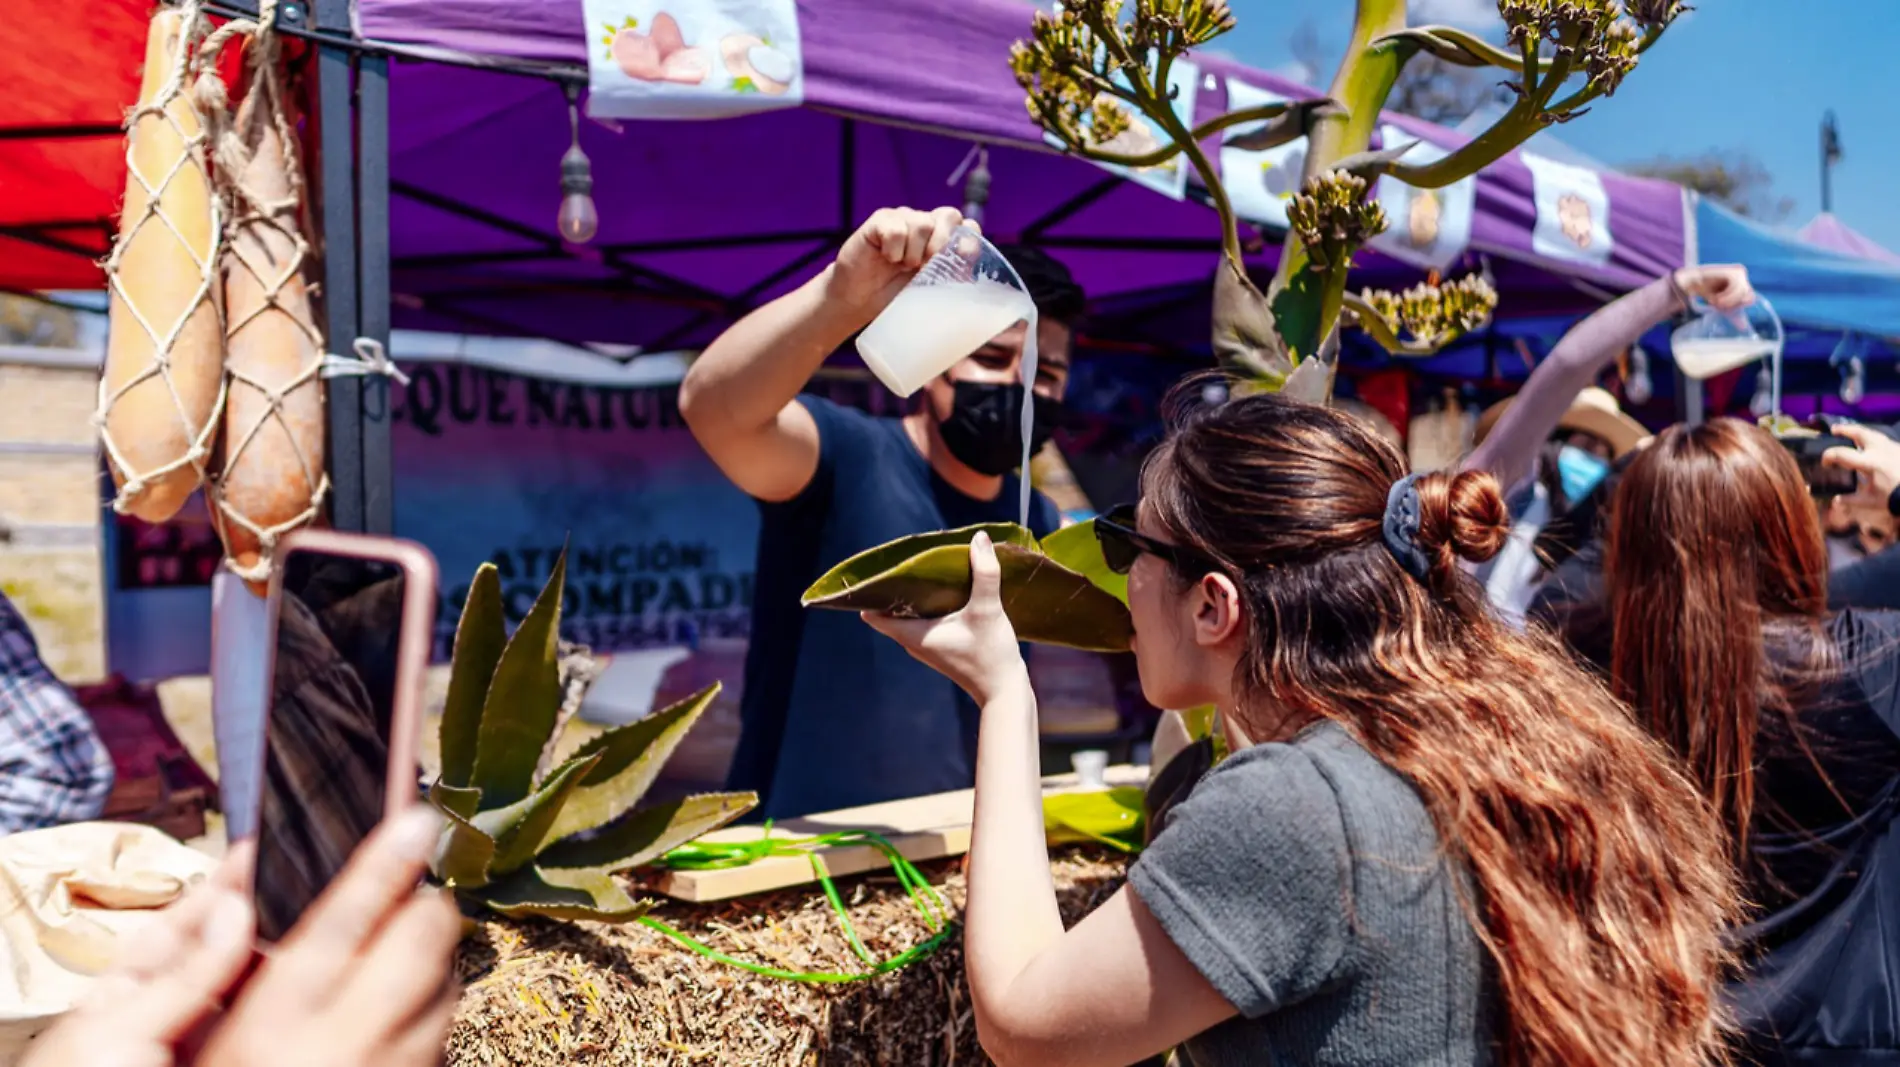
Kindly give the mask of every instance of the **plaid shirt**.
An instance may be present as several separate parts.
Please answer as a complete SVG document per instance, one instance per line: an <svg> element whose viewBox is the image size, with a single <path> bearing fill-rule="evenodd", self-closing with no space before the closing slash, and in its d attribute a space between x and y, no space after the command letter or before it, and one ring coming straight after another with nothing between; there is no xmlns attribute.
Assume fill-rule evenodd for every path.
<svg viewBox="0 0 1900 1067"><path fill-rule="evenodd" d="M0 593L0 834L92 819L100 816L113 783L113 763L82 706L41 661L33 634L9 600Z"/></svg>

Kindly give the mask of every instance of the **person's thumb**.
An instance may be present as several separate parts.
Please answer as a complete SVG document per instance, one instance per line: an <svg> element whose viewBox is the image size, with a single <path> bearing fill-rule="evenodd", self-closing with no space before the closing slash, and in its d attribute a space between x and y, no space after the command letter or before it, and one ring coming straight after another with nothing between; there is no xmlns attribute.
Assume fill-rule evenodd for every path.
<svg viewBox="0 0 1900 1067"><path fill-rule="evenodd" d="M977 532L971 543L971 557L972 589L970 603L974 605L1000 604L1002 575L1000 563L993 542L986 532Z"/></svg>

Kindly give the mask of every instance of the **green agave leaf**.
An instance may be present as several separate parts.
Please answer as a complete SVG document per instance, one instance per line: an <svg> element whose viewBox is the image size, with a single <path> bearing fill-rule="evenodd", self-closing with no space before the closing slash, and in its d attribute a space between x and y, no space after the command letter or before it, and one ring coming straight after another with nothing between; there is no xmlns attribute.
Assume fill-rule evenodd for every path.
<svg viewBox="0 0 1900 1067"><path fill-rule="evenodd" d="M483 790L484 800L495 808L511 805L531 794L536 763L555 727L562 697L557 658L557 645L565 571L565 551L554 564L550 578L499 657L480 714L480 725L472 783Z"/></svg>
<svg viewBox="0 0 1900 1067"><path fill-rule="evenodd" d="M1212 313L1212 342L1215 353L1223 366L1237 367L1254 376L1278 382L1294 370L1276 323L1277 309L1239 269L1224 259L1217 268L1214 283Z"/></svg>
<svg viewBox="0 0 1900 1067"><path fill-rule="evenodd" d="M1280 395L1289 399L1316 404L1325 404L1331 395L1335 368L1335 362L1324 358L1310 358L1301 361L1279 390Z"/></svg>
<svg viewBox="0 0 1900 1067"><path fill-rule="evenodd" d="M452 786L467 786L474 771L484 701L507 640L498 573L493 563L483 563L471 582L456 632L451 663L451 674L439 731L443 781Z"/></svg>
<svg viewBox="0 0 1900 1067"><path fill-rule="evenodd" d="M757 795L752 793L717 793L690 797L673 803L637 810L619 819L586 838L561 841L547 848L536 860L541 870L606 873L635 868L734 820L757 805Z"/></svg>
<svg viewBox="0 0 1900 1067"><path fill-rule="evenodd" d="M1126 850L1137 848L1142 839L1145 814L1145 791L1137 787L1119 787L1108 790L1056 794L1044 797L1043 810L1046 836L1051 843L1095 841Z"/></svg>
<svg viewBox="0 0 1900 1067"><path fill-rule="evenodd" d="M802 602L809 607L819 600L848 593L861 584L902 565L916 555L933 548L947 546L962 546L966 549L978 531L987 532L996 545L1011 543L1027 548L1036 547L1035 536L1023 526L1001 523L979 525L950 530L913 535L862 552L844 561L816 581L804 594Z"/></svg>
<svg viewBox="0 0 1900 1067"><path fill-rule="evenodd" d="M1126 575L1115 573L1106 562L1096 533L1094 520L1063 527L1042 540L1041 546L1043 553L1059 564L1087 578L1096 586L1126 605L1128 579Z"/></svg>
<svg viewBox="0 0 1900 1067"><path fill-rule="evenodd" d="M967 604L971 582L968 544L981 527L907 537L848 559L817 581L802 598L805 606L841 610L882 612L910 618L935 618L953 613ZM1003 572L1002 603L1021 640L1105 652L1128 650L1133 628L1125 605L1084 577L1045 556L1026 530L1007 526L1009 540L997 539L997 552Z"/></svg>
<svg viewBox="0 0 1900 1067"><path fill-rule="evenodd" d="M634 901L620 885L606 875L593 872L552 872L530 867L520 871L484 889L478 896L493 911L512 918L539 917L552 919L624 922L639 918L653 907L650 901Z"/></svg>
<svg viewBox="0 0 1900 1067"><path fill-rule="evenodd" d="M667 708L590 740L576 753L576 757L600 756L563 808L548 838L555 841L605 825L634 808L642 799L680 742L721 690L718 683Z"/></svg>
<svg viewBox="0 0 1900 1067"><path fill-rule="evenodd" d="M469 822L495 839L496 853L491 864L491 873L506 874L529 865L548 836L569 796L601 757L595 756L571 758L552 772L542 786L525 799L509 806L477 813Z"/></svg>
<svg viewBox="0 0 1900 1067"><path fill-rule="evenodd" d="M496 841L492 836L471 824L466 817L437 803L445 818L445 825L437 843L436 853L432 859L431 870L437 880L444 884L452 884L459 889L480 888L488 883L496 850Z"/></svg>
<svg viewBox="0 0 1900 1067"><path fill-rule="evenodd" d="M479 809L481 794L479 789L450 786L439 779L430 785L428 797L441 810L457 815L464 819L472 818Z"/></svg>

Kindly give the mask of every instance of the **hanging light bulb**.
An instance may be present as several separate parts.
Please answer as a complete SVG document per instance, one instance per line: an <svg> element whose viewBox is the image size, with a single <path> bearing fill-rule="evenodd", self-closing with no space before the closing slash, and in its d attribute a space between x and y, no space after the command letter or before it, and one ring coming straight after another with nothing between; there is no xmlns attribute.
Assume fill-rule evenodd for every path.
<svg viewBox="0 0 1900 1067"><path fill-rule="evenodd" d="M1625 400L1634 405L1647 404L1653 398L1653 383L1649 371L1649 363L1646 351L1639 345L1631 347L1629 354L1628 371L1624 383Z"/></svg>
<svg viewBox="0 0 1900 1067"><path fill-rule="evenodd" d="M981 224L990 193L991 174L987 164L988 156L986 147L978 146L975 160L965 177L963 194L964 202L962 212L965 218Z"/></svg>
<svg viewBox="0 0 1900 1067"><path fill-rule="evenodd" d="M1850 332L1844 334L1829 358L1830 365L1836 367L1841 376L1839 394L1844 403L1858 405L1865 396L1865 362L1862 356L1862 343L1858 335Z"/></svg>
<svg viewBox="0 0 1900 1067"><path fill-rule="evenodd" d="M593 181L590 161L578 143L578 85L569 84L566 88L570 121L571 143L560 164L562 198L557 218L557 227L563 239L572 244L585 244L596 235L598 228L598 214L592 195Z"/></svg>
<svg viewBox="0 0 1900 1067"><path fill-rule="evenodd" d="M1773 413L1773 394L1774 386L1772 374L1765 365L1758 373L1756 388L1749 405L1751 413L1758 418L1763 418Z"/></svg>
<svg viewBox="0 0 1900 1067"><path fill-rule="evenodd" d="M1847 359L1841 369L1842 379L1839 395L1844 402L1850 405L1858 405L1865 396L1865 372L1863 360L1857 354Z"/></svg>

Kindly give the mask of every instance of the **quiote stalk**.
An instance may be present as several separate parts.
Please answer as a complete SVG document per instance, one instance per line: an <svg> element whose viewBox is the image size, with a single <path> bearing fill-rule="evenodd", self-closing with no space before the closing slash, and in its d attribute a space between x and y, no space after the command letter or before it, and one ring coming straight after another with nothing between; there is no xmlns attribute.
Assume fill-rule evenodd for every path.
<svg viewBox="0 0 1900 1067"><path fill-rule="evenodd" d="M1131 167L1153 166L1183 154L1196 170L1223 225L1223 261L1215 280L1213 344L1223 363L1271 388L1317 401L1329 397L1340 322L1357 323L1388 351L1409 356L1429 354L1488 321L1498 296L1480 276L1421 285L1401 294L1348 291L1352 255L1387 227L1383 211L1366 193L1385 174L1418 188L1441 188L1477 173L1550 124L1569 121L1614 90L1686 7L1676 0L1497 0L1511 48L1498 47L1468 33L1444 26L1407 27L1405 0L1357 0L1354 32L1326 99L1238 110L1191 129L1175 114L1167 93L1169 69L1179 57L1233 29L1236 20L1222 0L1136 0L1126 20L1119 0L1073 0L1054 15L1037 13L1029 40L1017 43L1010 60L1032 116L1076 156ZM1466 67L1494 67L1506 72L1516 102L1493 126L1460 148L1428 163L1405 163L1409 143L1369 151L1382 108L1406 63L1422 51ZM1262 124L1230 143L1253 151L1308 139L1300 191L1289 206L1290 235L1269 288L1263 295L1246 272L1233 205L1200 142L1232 126ZM1171 142L1139 157L1104 150L1140 114Z"/></svg>

